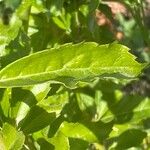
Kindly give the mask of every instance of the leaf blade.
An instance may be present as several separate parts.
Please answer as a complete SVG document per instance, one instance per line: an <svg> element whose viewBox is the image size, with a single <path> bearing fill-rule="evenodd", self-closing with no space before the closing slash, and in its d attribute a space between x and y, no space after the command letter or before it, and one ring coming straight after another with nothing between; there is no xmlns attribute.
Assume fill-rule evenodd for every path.
<svg viewBox="0 0 150 150"><path fill-rule="evenodd" d="M66 85L71 83L75 84L79 81L82 81L92 79L95 77L100 77L104 78L108 77L127 78L131 78L135 77L139 75L144 66L136 61L134 56L128 52L128 48L119 44L108 44L99 46L97 43L91 42L74 44L66 44L58 48L51 50L47 50L30 55L16 61L10 64L0 71L0 87L12 87L30 85L39 83L49 81L65 84Z"/></svg>

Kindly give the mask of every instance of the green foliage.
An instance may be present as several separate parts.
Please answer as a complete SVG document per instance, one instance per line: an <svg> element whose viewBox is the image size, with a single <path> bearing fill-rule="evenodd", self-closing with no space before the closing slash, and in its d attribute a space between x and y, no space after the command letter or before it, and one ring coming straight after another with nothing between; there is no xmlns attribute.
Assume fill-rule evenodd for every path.
<svg viewBox="0 0 150 150"><path fill-rule="evenodd" d="M93 0L50 0L27 0L3 1L0 1L0 57L0 149L5 150L33 150L54 150L91 150L95 149L99 150L104 149L112 150L133 149L148 149L150 146L149 138L150 132L149 117L150 119L150 98L147 92L143 92L145 87L149 90L149 83L141 90L139 85L130 89L133 83L139 81L147 64L139 62L134 55L130 53L128 47L113 41L115 37L110 31L108 27L98 26L95 16L96 9L100 9L108 18L113 20L112 14L110 9L103 1ZM126 31L126 35L131 36L132 31L127 30L128 26L132 27L137 20L136 15L133 20L125 24L121 25L124 21L121 16L117 16L121 26ZM148 43L147 36L145 33L146 28L141 32L147 44ZM132 1L124 1L125 6L132 8L130 5ZM122 42L132 47L129 43L130 39L126 39ZM7 14L8 7L12 11ZM140 28L140 20L137 21ZM136 7L137 2L133 3Z"/></svg>
<svg viewBox="0 0 150 150"><path fill-rule="evenodd" d="M25 140L25 137L21 131L17 131L14 127L7 123L3 124L3 125L0 135L0 144L1 148L5 150L5 149L8 150L18 150L22 148L20 147L22 147Z"/></svg>

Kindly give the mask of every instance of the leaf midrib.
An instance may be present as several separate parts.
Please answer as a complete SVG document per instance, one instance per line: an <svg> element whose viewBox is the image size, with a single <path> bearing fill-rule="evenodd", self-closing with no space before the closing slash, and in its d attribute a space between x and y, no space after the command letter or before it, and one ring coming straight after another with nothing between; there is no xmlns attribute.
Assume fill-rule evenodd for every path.
<svg viewBox="0 0 150 150"><path fill-rule="evenodd" d="M91 69L95 69L98 70L98 68L101 68L101 70L107 70L111 68L113 69L113 70L117 68L120 69L129 68L130 70L131 66L123 66L125 67L119 66L120 67L116 66L115 67L113 66L114 67L108 66L110 67L95 67L81 68L66 68L68 69L64 68L52 71L39 73L34 74L30 75L31 74L22 76L15 77L11 77L9 78L8 76L8 79L4 79L0 80L0 82L3 81L3 82L8 81L20 79L33 78L31 77L37 76L49 74L53 74L54 73L55 74L60 73L64 71L80 71L81 70L82 72L82 69L84 73L85 70L88 70L91 72L93 71L90 71ZM133 69L135 66L132 66ZM108 70L107 74L109 72ZM115 71L114 72L115 74ZM94 75L94 72L93 73Z"/></svg>

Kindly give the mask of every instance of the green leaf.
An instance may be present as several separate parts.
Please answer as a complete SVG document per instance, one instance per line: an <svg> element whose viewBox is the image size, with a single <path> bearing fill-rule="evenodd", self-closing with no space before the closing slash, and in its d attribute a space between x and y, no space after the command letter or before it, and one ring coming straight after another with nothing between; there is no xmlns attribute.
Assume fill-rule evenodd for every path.
<svg viewBox="0 0 150 150"><path fill-rule="evenodd" d="M92 97L86 94L80 93L77 94L77 99L80 110L86 115L85 118L87 115L89 121L89 119L91 120L92 118L92 121L99 121L108 110L108 107L106 101L105 102L102 98L102 93L100 91L96 91L95 94L95 98Z"/></svg>
<svg viewBox="0 0 150 150"><path fill-rule="evenodd" d="M133 125L128 123L123 123L125 124L114 124L112 128L112 130L109 135L110 138L114 137L118 137L116 136L120 135L127 130L137 128L137 125L135 128L133 123Z"/></svg>
<svg viewBox="0 0 150 150"><path fill-rule="evenodd" d="M55 146L55 150L69 150L69 140L68 139L63 133L60 132L56 133L56 135L52 138L47 140L49 141L49 142Z"/></svg>
<svg viewBox="0 0 150 150"><path fill-rule="evenodd" d="M19 17L23 20L28 20L28 14L29 16L28 11L33 3L36 1L34 0L22 0L21 3L22 4L18 6L20 6L17 10L17 12L16 12Z"/></svg>
<svg viewBox="0 0 150 150"><path fill-rule="evenodd" d="M133 109L133 116L131 121L136 121L137 122L143 120L141 119L145 119L149 118L150 114L150 98L146 97L142 99L138 106ZM134 97L134 100L136 100L136 97Z"/></svg>
<svg viewBox="0 0 150 150"><path fill-rule="evenodd" d="M88 148L89 147L89 143L83 140L74 138L69 138L70 150L83 150Z"/></svg>
<svg viewBox="0 0 150 150"><path fill-rule="evenodd" d="M115 118L116 122L122 123L127 122L139 123L142 120L147 119L150 115L150 98L146 97L144 98L140 96L136 95L137 96L133 95L135 96L131 95L133 96L127 96L125 97L116 104L111 107L111 111L114 113L109 113L109 112L104 115L102 119L103 122L108 122L105 120L109 120L111 118Z"/></svg>
<svg viewBox="0 0 150 150"><path fill-rule="evenodd" d="M61 0L51 0L50 2L49 0L50 12L51 14L55 16L61 15L62 10L63 6L63 2L65 1Z"/></svg>
<svg viewBox="0 0 150 150"><path fill-rule="evenodd" d="M40 147L40 150L46 150L44 149L54 150L54 146L47 140L43 138L39 138L41 139L37 139L39 140L37 141Z"/></svg>
<svg viewBox="0 0 150 150"><path fill-rule="evenodd" d="M48 82L43 84L38 84L30 87L24 88L14 88L12 89L11 102L11 118L15 118L17 124L24 118L30 109L31 107L35 106L38 101L40 101L45 98L50 89Z"/></svg>
<svg viewBox="0 0 150 150"><path fill-rule="evenodd" d="M67 44L63 46L51 50L47 50L33 54L18 60L9 65L0 71L0 87L12 87L30 85L48 81L50 81L54 83L58 82L69 86L73 86L79 81L87 81L96 77L107 78L113 77L122 78L131 78L135 77L140 74L141 70L145 66L135 61L135 57L128 52L128 48L119 44L115 44L99 45L93 42L86 42L88 43L83 43L72 45L74 44Z"/></svg>
<svg viewBox="0 0 150 150"><path fill-rule="evenodd" d="M142 131L143 130L134 129L131 129L127 130L117 137L112 139L111 139L115 144L113 145L116 145L115 148L117 150L127 149L128 148L134 147L138 146L136 147L140 146L140 145L143 141L143 139L147 136L146 132Z"/></svg>
<svg viewBox="0 0 150 150"><path fill-rule="evenodd" d="M8 25L4 25L4 24L0 22L0 56L6 55L7 54L5 50L5 46L9 44L10 42L10 41L14 40L17 36L20 28L22 24L21 20L14 14L10 21L10 24Z"/></svg>
<svg viewBox="0 0 150 150"><path fill-rule="evenodd" d="M0 131L0 146L2 150L5 150L6 149L5 146L2 134Z"/></svg>
<svg viewBox="0 0 150 150"><path fill-rule="evenodd" d="M25 138L25 137L22 132L17 132L16 137L17 137L11 149L9 150L20 150L23 145Z"/></svg>
<svg viewBox="0 0 150 150"><path fill-rule="evenodd" d="M53 121L54 121L55 117L55 113L48 113L43 109L37 106L34 106L28 113L26 117L19 123L20 128L21 126L21 130L22 130L26 133L32 133L42 129L47 126Z"/></svg>
<svg viewBox="0 0 150 150"><path fill-rule="evenodd" d="M6 122L3 126L0 136L0 147L4 147L4 150L20 150L22 147L24 143L25 137L21 131L18 132L15 128L7 123Z"/></svg>
<svg viewBox="0 0 150 150"><path fill-rule="evenodd" d="M61 19L57 17L53 17L53 20L56 25L58 25L58 27L60 27L62 29L66 30L66 27L64 23Z"/></svg>
<svg viewBox="0 0 150 150"><path fill-rule="evenodd" d="M62 110L62 109L66 103L67 104L69 102L69 98L67 97L69 97L67 92L66 92L62 94L58 94L51 96L50 96L46 99L44 99L37 104L39 106L45 110L50 113L54 112L59 115Z"/></svg>
<svg viewBox="0 0 150 150"><path fill-rule="evenodd" d="M4 90L6 91L0 91L2 92L2 96L0 100L0 106L2 110L5 117L10 117L10 104L11 90L9 89Z"/></svg>
<svg viewBox="0 0 150 150"><path fill-rule="evenodd" d="M63 122L60 127L59 129L66 137L75 138L81 139L89 142L97 142L98 140L97 138L92 131L90 131L87 127L82 124L78 123L73 123Z"/></svg>

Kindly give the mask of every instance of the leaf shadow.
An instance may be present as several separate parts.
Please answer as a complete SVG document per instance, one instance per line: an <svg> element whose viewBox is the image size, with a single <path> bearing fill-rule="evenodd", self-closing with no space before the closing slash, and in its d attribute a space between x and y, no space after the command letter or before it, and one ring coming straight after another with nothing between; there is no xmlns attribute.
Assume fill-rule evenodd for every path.
<svg viewBox="0 0 150 150"><path fill-rule="evenodd" d="M102 99L107 102L108 107L111 112L115 117L114 116L115 120L113 120L117 123L121 124L127 122L131 120L134 114L133 111L143 100L143 96L141 96L137 94L123 94L121 98L117 99L116 95L116 91L119 90L121 90L123 85L119 84L114 83L116 82L110 81L100 81L96 87L94 87L102 91Z"/></svg>
<svg viewBox="0 0 150 150"><path fill-rule="evenodd" d="M33 106L27 114L25 118L19 122L18 128L19 127L25 134L28 134L33 133L42 129L46 127L52 123L56 118L56 114L54 113L48 113L47 111L40 107L36 105L34 106Z"/></svg>
<svg viewBox="0 0 150 150"><path fill-rule="evenodd" d="M134 114L133 110L143 101L143 97L139 96L138 97L137 95L135 100L135 95L130 95L123 97L123 99L119 102L112 108L113 112L116 116L118 124L119 123L123 123L131 120Z"/></svg>
<svg viewBox="0 0 150 150"><path fill-rule="evenodd" d="M54 150L55 148L53 145L48 142L43 138L39 138L37 141L37 142L40 146L40 150Z"/></svg>
<svg viewBox="0 0 150 150"><path fill-rule="evenodd" d="M11 107L15 107L15 105L19 102L24 102L25 103L30 107L34 106L37 102L36 98L32 92L30 90L24 89L18 87L16 88L12 88L12 96L10 97L12 97L10 101L11 105Z"/></svg>
<svg viewBox="0 0 150 150"><path fill-rule="evenodd" d="M147 135L147 133L141 130L137 129L130 129L123 132L123 133L116 137L111 138L105 141L106 143L104 144L108 147L112 145L114 143L116 143L116 147L115 148L116 150L120 150L129 148L134 147L139 147L143 140Z"/></svg>
<svg viewBox="0 0 150 150"><path fill-rule="evenodd" d="M28 38L26 34L21 31L20 31L18 35L14 40L10 42L8 46L6 46L6 50L4 50L8 53L7 54L1 57L0 60L1 69L4 68L4 67L18 59L23 57L29 55L31 49L30 48L29 39L26 38ZM21 41L20 40L20 38L21 36L24 41ZM21 42L17 42L19 41L20 41ZM20 43L22 42L22 44Z"/></svg>
<svg viewBox="0 0 150 150"><path fill-rule="evenodd" d="M112 130L113 124L113 122L105 123L104 123L100 121L96 122L92 122L87 120L82 120L84 121L78 121L81 123L85 126L92 132L95 134L101 144L103 144L103 141L108 138L109 135Z"/></svg>

